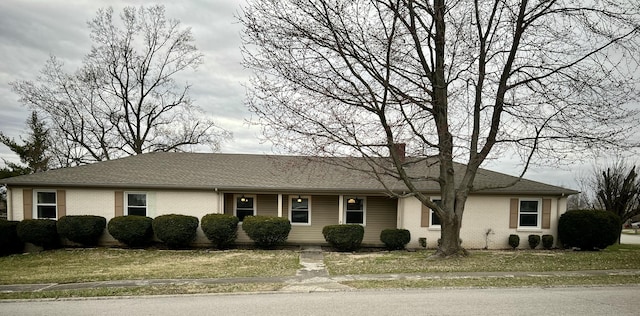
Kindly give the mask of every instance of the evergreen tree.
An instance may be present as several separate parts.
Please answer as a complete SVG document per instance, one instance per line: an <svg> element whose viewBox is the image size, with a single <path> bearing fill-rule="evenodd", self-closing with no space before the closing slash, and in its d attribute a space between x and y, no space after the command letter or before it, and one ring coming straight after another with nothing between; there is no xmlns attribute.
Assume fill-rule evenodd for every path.
<svg viewBox="0 0 640 316"><path fill-rule="evenodd" d="M48 170L50 157L49 150L50 143L48 137L48 130L44 122L38 116L37 112L33 111L30 117L26 122L29 129L29 133L26 139L21 138L23 145L19 144L13 139L8 137L0 131L0 142L8 147L12 151L17 154L20 158L22 165L4 160L6 166L0 170L0 178L10 177L44 171Z"/></svg>

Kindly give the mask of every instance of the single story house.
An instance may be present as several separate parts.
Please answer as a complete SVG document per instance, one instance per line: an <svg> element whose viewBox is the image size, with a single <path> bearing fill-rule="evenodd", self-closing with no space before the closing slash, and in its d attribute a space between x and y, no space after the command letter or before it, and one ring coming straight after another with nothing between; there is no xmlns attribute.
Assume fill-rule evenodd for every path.
<svg viewBox="0 0 640 316"><path fill-rule="evenodd" d="M294 244L325 244L322 230L325 225L353 223L365 226L364 245L381 246L379 238L381 231L388 228L402 228L410 230L412 239L408 247L419 247L419 238L426 238L428 248L435 248L440 237L440 227L437 216L413 197L391 197L380 182L368 174L339 166L340 159L355 161L362 158L315 158L292 156L204 153L151 153L71 168L65 168L0 180L7 185L8 219L48 218L57 219L66 215L98 215L108 219L125 215L145 215L151 217L172 213L192 215L201 218L208 213L223 213L236 215L241 219L249 215L268 215L288 218L292 223L292 229L287 242ZM519 234L524 248L528 234L551 234L557 237L557 225L560 215L566 211L567 197L577 191L523 179L508 187L517 178L481 168L476 178L475 187L490 186L495 188L474 192L468 199L462 225L461 236L463 246L470 249L487 247L491 249L508 248L508 235ZM418 188L434 200L439 199L439 188L435 182L418 183ZM410 165L411 172L437 174L437 167L425 162ZM386 179L385 186L400 194L405 190L404 184L394 179ZM101 243L106 245L118 243L105 231ZM206 245L208 241L199 228L196 244ZM238 243L251 242L240 227ZM455 165L462 170L465 165Z"/></svg>

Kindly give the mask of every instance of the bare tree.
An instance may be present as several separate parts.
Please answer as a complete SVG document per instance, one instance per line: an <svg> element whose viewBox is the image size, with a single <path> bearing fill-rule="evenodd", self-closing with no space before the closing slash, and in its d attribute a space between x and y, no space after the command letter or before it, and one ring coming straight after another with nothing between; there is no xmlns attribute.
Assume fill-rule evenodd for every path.
<svg viewBox="0 0 640 316"><path fill-rule="evenodd" d="M606 168L603 167L594 172L593 187L597 203L597 207L614 213L619 216L623 223L640 213L640 180L636 171L636 166L629 166L623 161L619 161Z"/></svg>
<svg viewBox="0 0 640 316"><path fill-rule="evenodd" d="M302 154L326 156L356 155L367 158L370 173L377 177L394 177L404 183L408 193L435 211L442 221L441 245L435 255L448 256L466 254L459 242L459 234L468 194L488 188L473 184L476 173L485 161L508 151L517 151L522 157L521 177L532 161L557 161L582 150L626 145L638 112L629 106L638 100L637 80L640 9L635 1L521 1L499 0L488 1L348 0L250 0L240 18L245 28L243 40L246 67L255 70L248 103L263 128L265 137L286 151ZM437 205L415 187L419 181L434 181L439 184L442 203ZM418 175L407 172L413 164L434 164L436 173ZM394 149L400 143L407 143L407 154L416 158L403 160ZM461 175L453 170L456 161L466 165Z"/></svg>
<svg viewBox="0 0 640 316"><path fill-rule="evenodd" d="M122 10L119 23L114 20L112 8L99 10L95 18L88 23L93 43L91 50L84 59L82 67L73 73L66 73L61 62L54 57L49 60L36 81L19 81L11 83L14 91L18 93L22 102L30 107L47 114L52 127L57 163L63 166L93 162L154 151L174 151L189 150L198 145L208 145L214 150L218 149L221 140L230 137L230 133L219 128L201 112L200 108L194 105L188 95L189 85L179 86L173 77L189 68L195 69L202 61L202 56L196 48L190 28L182 27L179 21L166 18L164 7L157 5L136 9L130 6Z"/></svg>

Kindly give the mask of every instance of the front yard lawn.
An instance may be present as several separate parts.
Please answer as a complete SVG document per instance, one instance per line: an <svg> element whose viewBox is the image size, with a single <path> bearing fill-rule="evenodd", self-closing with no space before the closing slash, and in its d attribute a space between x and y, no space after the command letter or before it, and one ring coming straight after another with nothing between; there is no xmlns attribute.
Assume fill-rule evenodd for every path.
<svg viewBox="0 0 640 316"><path fill-rule="evenodd" d="M93 249L62 249L37 253L18 254L0 258L0 284L59 283L83 282L113 280L164 279L221 278L261 276L265 277L286 276L294 276L299 266L298 253L286 250L277 250L269 251L253 250L249 251L241 250L218 251L196 250L143 250L97 248Z"/></svg>
<svg viewBox="0 0 640 316"><path fill-rule="evenodd" d="M334 252L325 254L325 264L331 275L368 274L405 273L454 272L473 272L528 271L534 272L549 271L609 270L614 269L640 269L640 245L613 245L602 251L590 252L583 252L564 250L524 250L508 251L504 250L488 251L471 251L470 257L441 260L427 260L426 258L435 251L425 250L414 252L399 251L387 252L338 253Z"/></svg>

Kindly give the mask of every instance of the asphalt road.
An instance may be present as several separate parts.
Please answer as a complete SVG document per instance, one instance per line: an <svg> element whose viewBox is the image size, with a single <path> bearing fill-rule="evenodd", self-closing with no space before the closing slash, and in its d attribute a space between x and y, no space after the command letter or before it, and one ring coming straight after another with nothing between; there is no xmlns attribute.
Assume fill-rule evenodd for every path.
<svg viewBox="0 0 640 316"><path fill-rule="evenodd" d="M0 302L0 315L192 315L368 315L554 315L640 315L638 301L640 294L640 286L621 286L617 287L530 288L504 289L441 289L298 293L174 296L92 299Z"/></svg>

